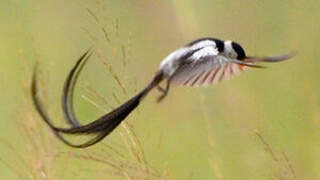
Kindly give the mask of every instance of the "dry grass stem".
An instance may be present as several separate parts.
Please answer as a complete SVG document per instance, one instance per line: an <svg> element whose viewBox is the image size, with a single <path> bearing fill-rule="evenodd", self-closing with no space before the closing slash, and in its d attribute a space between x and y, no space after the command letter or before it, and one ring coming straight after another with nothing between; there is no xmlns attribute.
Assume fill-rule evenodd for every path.
<svg viewBox="0 0 320 180"><path fill-rule="evenodd" d="M99 24L99 18L88 8L86 8L87 12L92 16L95 21Z"/></svg>
<svg viewBox="0 0 320 180"><path fill-rule="evenodd" d="M110 104L106 99L107 98L105 98L94 89L90 86L86 86L84 89L97 100L102 101L102 104L106 106L110 109L114 109L115 107L111 105Z"/></svg>
<svg viewBox="0 0 320 180"><path fill-rule="evenodd" d="M109 37L108 33L105 28L101 28L103 32L105 38L110 44L111 41Z"/></svg>
<svg viewBox="0 0 320 180"><path fill-rule="evenodd" d="M296 179L296 175L295 171L292 166L288 158L284 152L280 153L278 153L279 155L277 156L275 152L268 142L264 139L262 135L257 131L255 131L255 133L258 138L262 143L264 146L265 152L270 155L271 159L275 162L276 166L274 177L275 178L283 180L291 180Z"/></svg>

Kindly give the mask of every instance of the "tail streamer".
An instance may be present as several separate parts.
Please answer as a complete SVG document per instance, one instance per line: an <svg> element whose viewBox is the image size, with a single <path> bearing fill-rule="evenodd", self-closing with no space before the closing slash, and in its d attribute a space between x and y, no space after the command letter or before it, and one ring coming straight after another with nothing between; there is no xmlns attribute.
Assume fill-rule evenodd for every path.
<svg viewBox="0 0 320 180"><path fill-rule="evenodd" d="M39 96L38 82L37 75L37 64L34 71L32 80L31 85L31 95L33 103L36 109L40 116L50 128L57 137L63 142L67 145L72 147L79 148L85 148L93 145L97 143L106 137L138 106L143 98L156 86L161 82L163 78L162 72L157 73L154 78L148 86L135 96L117 108L107 114L102 116L96 120L86 125L82 125L78 120L74 112L73 102L73 98L74 88L77 81L78 77L86 62L90 58L91 54L89 49L80 57L75 65L70 72L66 79L63 90L62 103L62 109L66 122L72 127L68 128L64 128L55 126L45 109L41 100ZM62 134L85 135L96 135L92 139L80 144L74 144L68 141Z"/></svg>

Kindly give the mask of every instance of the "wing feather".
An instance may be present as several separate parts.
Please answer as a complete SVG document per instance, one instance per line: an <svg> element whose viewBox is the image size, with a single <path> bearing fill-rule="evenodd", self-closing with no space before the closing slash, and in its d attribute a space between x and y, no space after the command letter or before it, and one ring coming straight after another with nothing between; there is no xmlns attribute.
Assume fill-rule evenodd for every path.
<svg viewBox="0 0 320 180"><path fill-rule="evenodd" d="M218 71L213 75L215 76L212 76L211 83L213 84L217 84L219 81L223 70L222 67L218 67L220 68L216 70Z"/></svg>
<svg viewBox="0 0 320 180"><path fill-rule="evenodd" d="M202 79L201 80L201 84L204 84L202 85L207 86L208 85L207 80L208 79L210 75L213 70L211 69L207 71L206 70L205 74L204 74Z"/></svg>
<svg viewBox="0 0 320 180"><path fill-rule="evenodd" d="M184 64L180 66L172 76L170 80L170 84L173 85L196 86L205 86L211 84L216 84L224 79L229 79L243 71L245 67L230 60L224 56L220 55L212 54L208 53L206 49L206 54L202 56L200 51L194 56L189 57Z"/></svg>
<svg viewBox="0 0 320 180"><path fill-rule="evenodd" d="M217 80L218 79L217 83L218 83L222 80L224 76L225 70L226 67L224 66L225 67L221 67L219 72L221 72L219 77L218 75L217 78L218 76Z"/></svg>
<svg viewBox="0 0 320 180"><path fill-rule="evenodd" d="M215 76L219 70L219 66L218 68L214 68L211 72L208 79L207 79L206 83L208 84L212 84Z"/></svg>
<svg viewBox="0 0 320 180"><path fill-rule="evenodd" d="M215 69L217 68L213 69L210 71L208 76L202 84L204 85L208 85L212 83L210 82L211 80L210 79L214 78L211 76L213 76L217 73L219 69Z"/></svg>
<svg viewBox="0 0 320 180"><path fill-rule="evenodd" d="M193 81L192 86L197 86L201 85L201 78L202 80L204 73L205 75L205 71L202 71L197 77L196 79L195 77L194 83Z"/></svg>
<svg viewBox="0 0 320 180"><path fill-rule="evenodd" d="M232 64L231 67L232 71L234 75L239 75L240 74L242 70L239 65L236 64Z"/></svg>
<svg viewBox="0 0 320 180"><path fill-rule="evenodd" d="M224 79L229 80L231 79L233 75L232 71L231 64L227 64L229 65L226 65L224 73Z"/></svg>

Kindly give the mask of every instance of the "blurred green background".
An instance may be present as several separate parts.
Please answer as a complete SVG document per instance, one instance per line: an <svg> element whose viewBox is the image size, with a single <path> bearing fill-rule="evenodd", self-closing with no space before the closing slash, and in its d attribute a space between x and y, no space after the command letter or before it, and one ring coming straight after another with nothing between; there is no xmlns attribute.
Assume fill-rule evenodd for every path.
<svg viewBox="0 0 320 180"><path fill-rule="evenodd" d="M74 0L70 1L58 0L1 0L0 5L0 100L0 179L191 179L320 179L320 82L319 78L320 36L320 0L303 1L299 0L268 1L248 0L239 1L223 0L165 0L161 1L149 0L132 1L126 0ZM133 128L140 145L139 152L143 154L144 163L128 149L123 138L126 131L122 126L100 144L87 149L74 149L67 147L57 140L43 122L39 119L32 106L28 91L32 69L35 62L39 61L42 73L42 93L50 113L57 124L64 126L60 106L63 81L78 57L93 45L95 53L83 71L77 85L75 97L77 114L82 123L90 122L132 96L149 82L162 59L172 51L195 39L206 36L235 40L245 47L247 54L254 55L274 55L294 50L298 51L298 56L289 61L277 64L270 64L269 69L251 70L234 79L206 88L191 88L181 87L173 88L166 99L160 104L154 103L158 92L153 92L127 120ZM119 161L134 164L130 171L137 171L130 174L104 163L100 164L93 160L95 155L112 163ZM158 175L142 175L136 170L143 166L147 166L156 170ZM123 85L124 89L112 78L115 73ZM106 102L98 98L93 92L97 92ZM111 147L118 149L122 153L115 153Z"/></svg>

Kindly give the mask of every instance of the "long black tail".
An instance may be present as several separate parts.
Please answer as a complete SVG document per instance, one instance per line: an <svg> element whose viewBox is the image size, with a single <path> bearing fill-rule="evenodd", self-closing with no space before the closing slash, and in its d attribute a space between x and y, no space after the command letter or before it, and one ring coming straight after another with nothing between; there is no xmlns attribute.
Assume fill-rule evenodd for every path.
<svg viewBox="0 0 320 180"><path fill-rule="evenodd" d="M82 148L90 146L95 144L100 141L114 130L135 108L139 105L141 101L148 93L151 90L159 83L162 81L163 77L162 71L157 73L152 81L148 86L135 96L111 112L90 123L86 125L82 125L77 119L74 112L73 105L73 93L75 84L77 80L78 76L82 69L85 63L89 59L90 55L88 50L84 55L80 57L76 64L70 72L67 78L64 86L62 106L66 121L73 127L69 128L64 128L56 127L51 120L43 107L42 103L38 95L38 88L36 70L34 72L32 80L31 92L33 103L36 109L42 118L48 125L53 131L56 136L66 144L73 147ZM84 143L80 144L74 144L65 139L61 134L76 134L80 135L85 134L93 134L97 136Z"/></svg>

